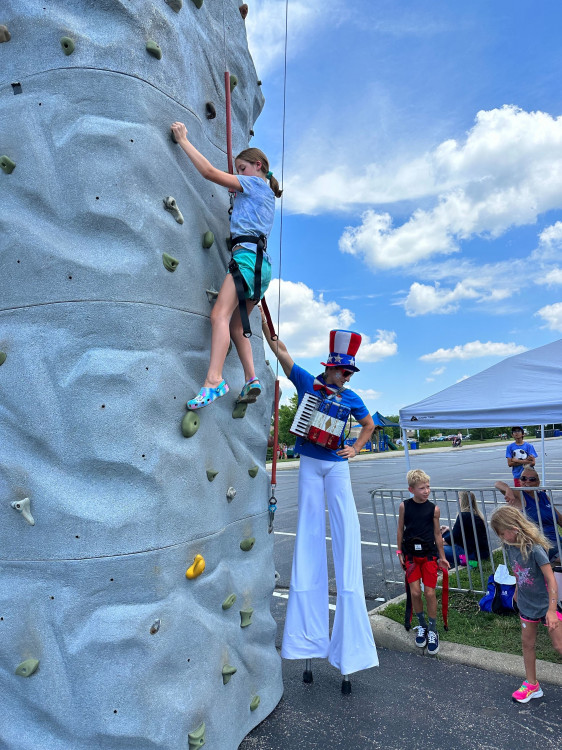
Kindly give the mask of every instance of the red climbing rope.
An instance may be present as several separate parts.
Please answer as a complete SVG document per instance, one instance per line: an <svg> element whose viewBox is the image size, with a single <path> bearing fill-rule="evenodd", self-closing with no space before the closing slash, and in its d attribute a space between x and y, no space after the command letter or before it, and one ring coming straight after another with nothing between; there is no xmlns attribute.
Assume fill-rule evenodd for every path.
<svg viewBox="0 0 562 750"><path fill-rule="evenodd" d="M230 78L230 73L225 70L225 97L226 119L226 134L227 150L228 170L230 174L233 174L232 143L231 111L231 101Z"/></svg>
<svg viewBox="0 0 562 750"><path fill-rule="evenodd" d="M277 501L275 496L276 482L277 459L278 451L279 406L280 392L279 380L277 378L275 382L274 401L274 433L273 448L272 463L271 486L271 496L268 507L269 515L269 521L268 532L272 534L273 528L274 515L277 508Z"/></svg>
<svg viewBox="0 0 562 750"><path fill-rule="evenodd" d="M275 331L272 320L270 312L266 301L264 296L260 303L264 313L268 327L270 332L271 338L274 341L278 340L278 336Z"/></svg>

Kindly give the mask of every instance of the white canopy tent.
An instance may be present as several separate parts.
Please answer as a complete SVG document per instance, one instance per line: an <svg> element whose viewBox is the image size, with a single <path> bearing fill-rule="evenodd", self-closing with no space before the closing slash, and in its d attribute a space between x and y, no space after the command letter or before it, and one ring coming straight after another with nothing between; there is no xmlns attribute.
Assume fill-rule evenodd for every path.
<svg viewBox="0 0 562 750"><path fill-rule="evenodd" d="M508 358L487 369L419 402L401 409L399 422L403 429L446 428L450 429L518 425L540 424L542 429L542 483L544 486L544 424L562 422L562 339Z"/></svg>

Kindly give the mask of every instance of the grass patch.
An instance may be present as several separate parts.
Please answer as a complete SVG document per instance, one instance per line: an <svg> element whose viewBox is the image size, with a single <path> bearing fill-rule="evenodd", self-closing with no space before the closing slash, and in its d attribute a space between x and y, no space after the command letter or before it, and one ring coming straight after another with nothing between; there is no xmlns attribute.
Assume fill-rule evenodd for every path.
<svg viewBox="0 0 562 750"><path fill-rule="evenodd" d="M502 616L480 611L478 603L482 595L469 593L453 592L449 593L448 632L444 631L440 614L441 608L441 590L437 589L438 605L438 632L441 640L467 645L499 652L521 655L521 627L518 615ZM545 626L539 625L536 646L537 658L562 665L562 657L555 652ZM389 604L381 614L403 625L405 613L405 601L399 603ZM469 585L467 570L460 568L459 573L462 588ZM473 585L480 587L480 576L477 569L472 569ZM484 579L486 583L491 571L491 564L483 562ZM494 556L497 565L503 561L501 552L495 551ZM450 577L450 586L456 587L456 575ZM412 626L418 624L413 614Z"/></svg>

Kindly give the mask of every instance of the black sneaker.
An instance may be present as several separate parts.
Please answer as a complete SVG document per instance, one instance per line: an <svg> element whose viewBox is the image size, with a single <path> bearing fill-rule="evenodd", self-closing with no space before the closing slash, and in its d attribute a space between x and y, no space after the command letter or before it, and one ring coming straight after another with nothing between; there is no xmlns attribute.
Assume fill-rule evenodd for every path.
<svg viewBox="0 0 562 750"><path fill-rule="evenodd" d="M439 637L437 632L432 630L428 632L427 643L428 643L427 648L428 654L433 655L437 654L439 650Z"/></svg>
<svg viewBox="0 0 562 750"><path fill-rule="evenodd" d="M420 625L415 628L417 630L417 634L415 639L415 643L418 647L422 648L426 647L428 641L427 638L427 633L428 633L427 629Z"/></svg>

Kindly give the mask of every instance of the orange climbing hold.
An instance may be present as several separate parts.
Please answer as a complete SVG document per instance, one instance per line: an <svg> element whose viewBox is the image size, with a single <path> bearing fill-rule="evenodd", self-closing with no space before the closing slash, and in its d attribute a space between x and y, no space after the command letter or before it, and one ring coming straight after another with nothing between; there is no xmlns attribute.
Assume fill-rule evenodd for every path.
<svg viewBox="0 0 562 750"><path fill-rule="evenodd" d="M197 578L198 576L202 574L205 569L206 565L205 561L202 555L197 554L194 559L193 564L187 569L186 574L186 578L191 579Z"/></svg>
<svg viewBox="0 0 562 750"><path fill-rule="evenodd" d="M238 7L240 8L239 9L240 13L243 19L245 20L248 14L248 5L245 3Z"/></svg>

